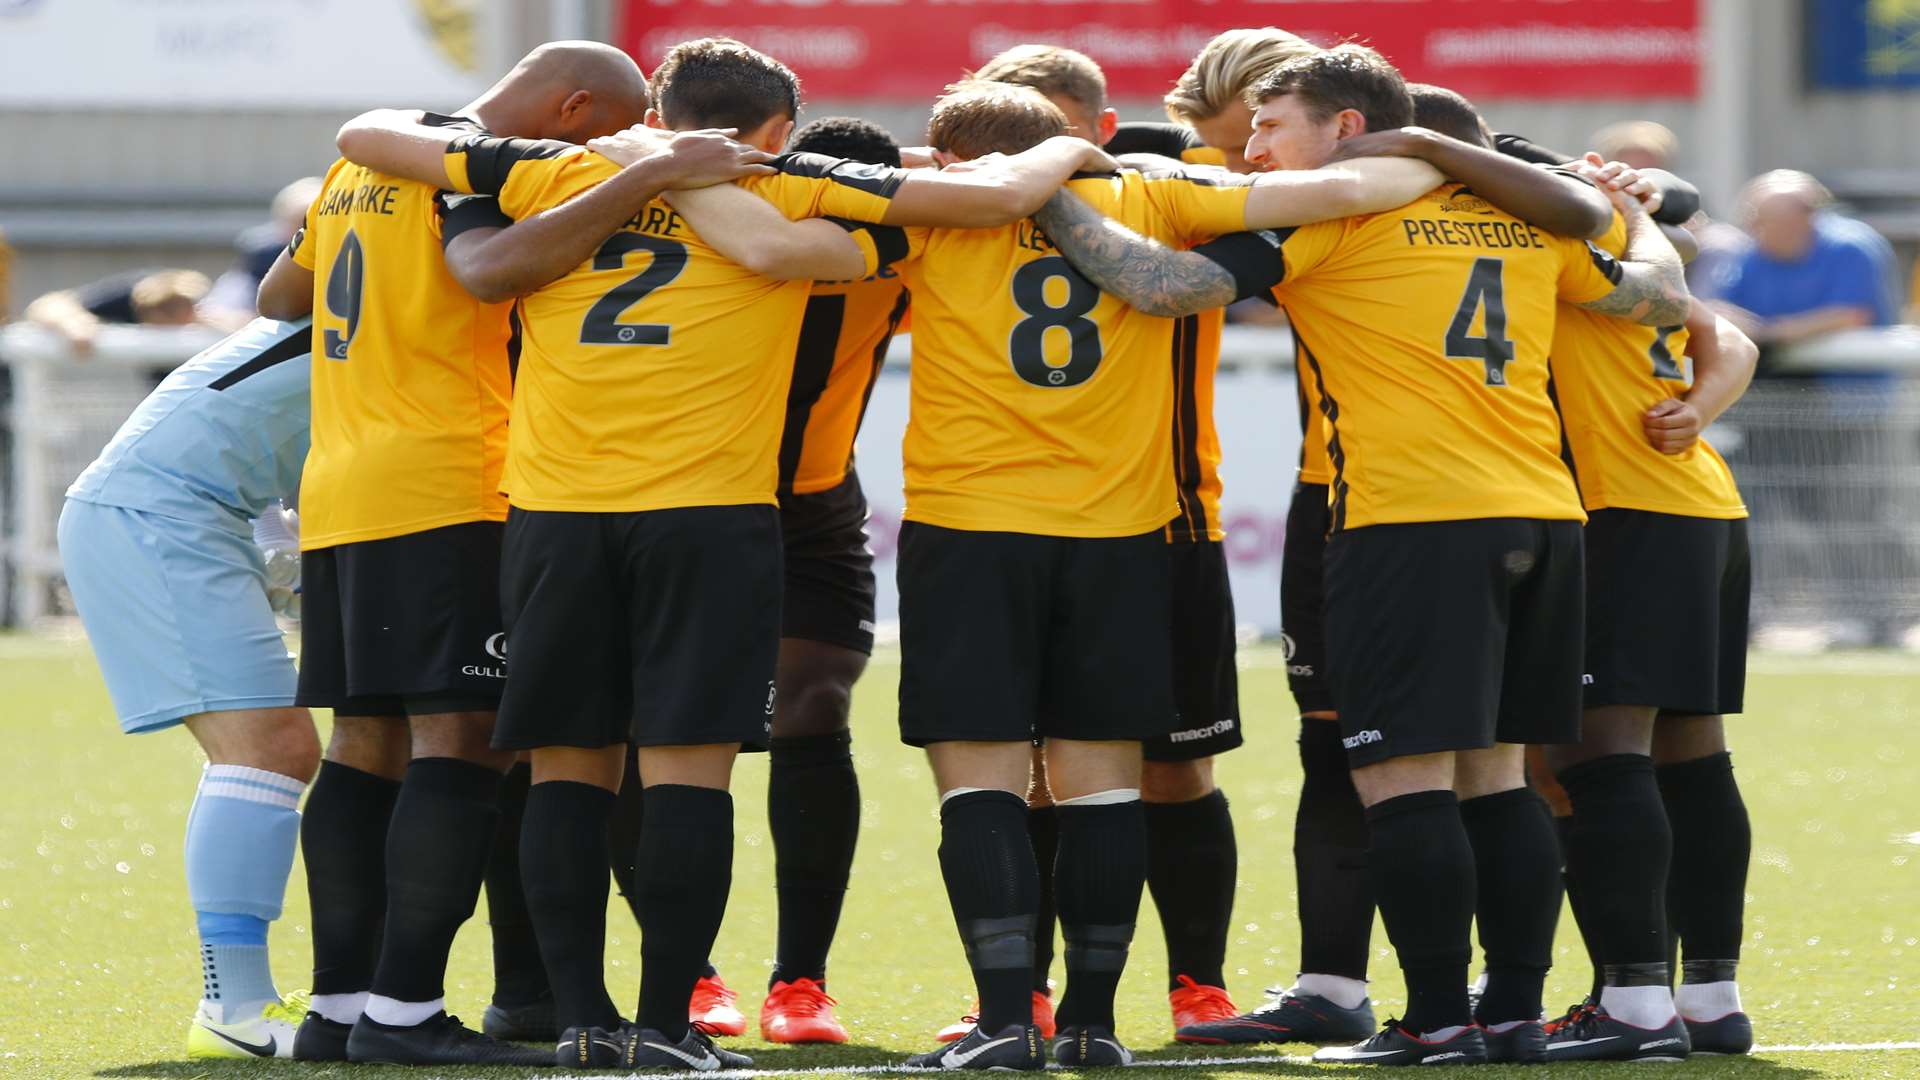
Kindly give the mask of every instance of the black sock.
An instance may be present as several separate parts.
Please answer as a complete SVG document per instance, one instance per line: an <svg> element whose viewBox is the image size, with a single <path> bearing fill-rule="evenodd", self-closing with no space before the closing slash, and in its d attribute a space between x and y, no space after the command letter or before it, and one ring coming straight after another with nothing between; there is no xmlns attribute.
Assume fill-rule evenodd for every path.
<svg viewBox="0 0 1920 1080"><path fill-rule="evenodd" d="M622 784L608 820L607 832L610 867L615 885L638 923L638 911L636 904L636 864L644 815L644 790L639 777L635 749L629 746Z"/></svg>
<svg viewBox="0 0 1920 1080"><path fill-rule="evenodd" d="M1369 836L1365 811L1355 790L1337 721L1303 717L1298 745L1303 777L1296 817L1293 843L1301 934L1300 971L1365 980L1375 907L1373 885L1366 865Z"/></svg>
<svg viewBox="0 0 1920 1080"><path fill-rule="evenodd" d="M1604 960L1598 948L1598 939L1591 926L1583 909L1583 902L1578 883L1567 869L1567 856L1573 824L1572 816L1561 816L1554 819L1561 855L1562 880L1567 902L1588 957L1591 970L1589 997L1597 1001L1604 983Z"/></svg>
<svg viewBox="0 0 1920 1080"><path fill-rule="evenodd" d="M824 983L828 955L838 925L856 847L861 809L859 786L850 749L850 732L840 731L828 735L772 738L770 746L770 772L767 803L769 825L775 851L778 906L778 940L775 965L768 983L806 978Z"/></svg>
<svg viewBox="0 0 1920 1080"><path fill-rule="evenodd" d="M607 872L606 821L615 799L612 793L591 784L567 781L548 781L531 787L519 846L526 900L539 932L539 950L550 976L557 1028L596 1026L611 1030L621 1019L606 990L603 968L606 949Z"/></svg>
<svg viewBox="0 0 1920 1080"><path fill-rule="evenodd" d="M364 993L371 987L382 935L386 903L386 834L401 784L333 761L323 761L310 791L300 823L301 843L310 901L314 994Z"/></svg>
<svg viewBox="0 0 1920 1080"><path fill-rule="evenodd" d="M733 851L733 802L727 790L660 783L646 789L644 820L636 857L641 873L636 884L635 905L642 932L642 964L638 1023L673 1040L683 1039L688 1027L688 1002L695 983L707 969L707 960L719 929L730 892Z"/></svg>
<svg viewBox="0 0 1920 1080"><path fill-rule="evenodd" d="M1547 804L1530 788L1524 787L1461 801L1460 814L1473 851L1476 873L1476 921L1489 979L1474 1020L1485 1025L1540 1018L1544 981L1552 962L1553 939L1563 896L1558 841Z"/></svg>
<svg viewBox="0 0 1920 1080"><path fill-rule="evenodd" d="M1203 985L1224 987L1223 965L1237 878L1237 847L1228 799L1217 789L1199 799L1178 803L1146 803L1143 810L1147 839L1147 882L1161 919L1167 949L1169 989L1178 988L1177 976L1184 975Z"/></svg>
<svg viewBox="0 0 1920 1080"><path fill-rule="evenodd" d="M521 882L520 863L520 838L531 779L531 766L521 762L508 771L501 786L498 821L484 879L494 964L493 1003L506 1008L546 998L550 989Z"/></svg>
<svg viewBox="0 0 1920 1080"><path fill-rule="evenodd" d="M979 1030L989 1033L1032 1022L1031 985L1034 968L1035 923L1041 874L1033 859L1025 801L1011 792L981 789L947 798L941 804L941 840L938 853L945 885L979 995Z"/></svg>
<svg viewBox="0 0 1920 1080"><path fill-rule="evenodd" d="M1666 967L1666 885L1672 851L1672 836L1649 756L1623 753L1598 758L1566 768L1558 775L1574 811L1567 849L1568 877L1580 881L1583 926L1597 941L1603 972L1617 965Z"/></svg>
<svg viewBox="0 0 1920 1080"><path fill-rule="evenodd" d="M1029 807L1027 823L1039 876L1034 947L1034 962L1031 980L1033 990L1046 993L1055 950L1056 925L1057 919L1055 869L1059 839L1058 817L1054 805Z"/></svg>
<svg viewBox="0 0 1920 1080"><path fill-rule="evenodd" d="M422 758L410 762L393 813L386 846L388 898L385 928L372 993L403 1002L425 1002L443 997L445 971L452 942L460 926L473 916L494 834L501 775L489 767L451 758Z"/></svg>
<svg viewBox="0 0 1920 1080"><path fill-rule="evenodd" d="M1747 810L1738 787L1727 751L1657 768L1657 777L1673 835L1673 854L1668 884L1669 919L1672 931L1684 945L1687 961L1737 962L1743 933L1744 893L1751 851L1751 830Z"/></svg>
<svg viewBox="0 0 1920 1080"><path fill-rule="evenodd" d="M1371 838L1367 863L1381 915L1405 977L1409 1003L1402 1024L1407 1030L1420 1034L1473 1023L1466 993L1476 884L1474 859L1457 798L1451 791L1428 791L1399 796L1376 804L1365 811Z"/></svg>
<svg viewBox="0 0 1920 1080"><path fill-rule="evenodd" d="M1055 876L1062 929L1066 944L1066 988L1056 1014L1060 1027L1087 1025L1114 1027L1114 1000L1124 969L1148 869L1148 835L1142 803L1136 798L1109 805L1056 806L1061 836Z"/></svg>

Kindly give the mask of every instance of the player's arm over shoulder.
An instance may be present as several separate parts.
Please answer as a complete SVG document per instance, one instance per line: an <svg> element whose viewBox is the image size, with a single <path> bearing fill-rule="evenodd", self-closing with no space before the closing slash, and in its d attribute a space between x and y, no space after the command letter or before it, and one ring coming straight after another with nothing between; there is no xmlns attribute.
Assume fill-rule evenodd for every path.
<svg viewBox="0 0 1920 1080"><path fill-rule="evenodd" d="M774 176L671 193L666 200L688 221L700 238L732 262L761 275L778 280L854 280L875 272L883 265L882 250L904 245L886 237L900 232L891 226L865 225L842 218L791 218L759 192L776 192L788 183Z"/></svg>
<svg viewBox="0 0 1920 1080"><path fill-rule="evenodd" d="M1676 326L1686 323L1692 304L1679 254L1635 200L1615 194L1612 201L1626 220L1626 249L1619 260L1589 242L1563 240L1563 264L1559 282L1560 297L1592 311L1651 326Z"/></svg>

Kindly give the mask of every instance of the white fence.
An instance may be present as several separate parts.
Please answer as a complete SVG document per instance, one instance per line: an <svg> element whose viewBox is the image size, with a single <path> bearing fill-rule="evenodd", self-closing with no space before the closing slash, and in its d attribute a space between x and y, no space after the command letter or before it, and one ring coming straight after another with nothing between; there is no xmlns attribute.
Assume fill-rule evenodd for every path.
<svg viewBox="0 0 1920 1080"><path fill-rule="evenodd" d="M1920 328L1843 334L1780 359L1782 371L1888 371L1879 381L1762 380L1711 434L1731 462L1754 512L1755 625L1802 628L1826 643L1894 643L1920 624L1920 378ZM0 328L0 368L13 384L0 449L6 497L0 500L0 623L25 623L66 610L54 532L65 489L166 370L214 339L204 332L125 328L103 330L92 355L79 359L58 339L31 327ZM1237 609L1242 625L1265 634L1279 629L1278 578L1287 504L1300 440L1289 335L1268 328L1228 327L1216 408L1225 450L1227 543ZM899 447L907 413L906 342L902 340L872 397L858 462L872 505L882 623L893 617L892 561L901 505Z"/></svg>

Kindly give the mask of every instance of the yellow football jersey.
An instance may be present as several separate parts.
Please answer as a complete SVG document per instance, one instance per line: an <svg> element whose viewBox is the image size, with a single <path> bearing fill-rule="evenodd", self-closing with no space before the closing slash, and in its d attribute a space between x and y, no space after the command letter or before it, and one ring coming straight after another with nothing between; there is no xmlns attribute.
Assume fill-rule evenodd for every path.
<svg viewBox="0 0 1920 1080"><path fill-rule="evenodd" d="M1167 528L1168 539L1176 543L1225 539L1220 502L1223 488L1220 472L1222 451L1214 415L1215 386L1219 363L1224 309L1214 309L1177 320L1172 347L1173 385L1173 452L1178 512Z"/></svg>
<svg viewBox="0 0 1920 1080"><path fill-rule="evenodd" d="M1748 515L1728 465L1704 438L1680 454L1663 454L1646 441L1641 415L1658 401L1683 395L1692 383L1684 353L1688 338L1685 327L1646 327L1562 303L1552 345L1551 370L1575 472L1585 509L1624 508L1695 517L1730 519ZM1627 237L1624 219L1616 213L1611 230L1596 244L1617 256L1624 252Z"/></svg>
<svg viewBox="0 0 1920 1080"><path fill-rule="evenodd" d="M799 337L779 456L779 493L806 494L829 490L844 480L852 464L856 438L874 382L884 363L886 352L908 311L909 295L893 267L884 267L876 274L856 282L816 283L807 304Z"/></svg>
<svg viewBox="0 0 1920 1080"><path fill-rule="evenodd" d="M655 200L606 241L590 261L519 302L523 335L503 489L514 507L550 511L615 512L776 502L778 458L794 357L811 282L770 280L724 259L663 201ZM444 164L459 190L497 194L501 209L516 220L561 204L619 173L619 166L576 145L474 137L451 146ZM790 154L778 174L740 181L794 219L826 215L874 222L885 213L898 171ZM880 268L873 235L861 234L869 275Z"/></svg>
<svg viewBox="0 0 1920 1080"><path fill-rule="evenodd" d="M993 229L908 229L910 255L899 269L915 299L911 415L904 443L906 519L950 528L1080 537L1134 536L1167 526L1180 511L1171 445L1174 410L1168 359L1174 356L1176 321L1141 314L1080 276L1031 220ZM1243 228L1247 187L1241 177L1215 180L1125 171L1113 176L1077 178L1068 187L1098 210L1149 236L1180 247Z"/></svg>
<svg viewBox="0 0 1920 1080"><path fill-rule="evenodd" d="M499 495L512 385L508 354L510 304L483 304L454 281L443 261L439 193L432 187L378 173L343 160L335 163L290 250L293 261L315 273L312 441L301 484L302 548L308 550L398 536L464 522L505 519L506 503Z"/></svg>
<svg viewBox="0 0 1920 1080"><path fill-rule="evenodd" d="M1296 383L1302 440L1297 478L1299 484L1330 485L1334 478L1334 468L1328 455L1326 424L1318 388L1305 357L1305 350L1295 334L1295 361Z"/></svg>
<svg viewBox="0 0 1920 1080"><path fill-rule="evenodd" d="M1327 424L1327 451L1335 471L1329 494L1334 531L1378 524L1504 517L1585 520L1572 479L1559 455L1561 430L1546 388L1557 298L1585 302L1610 293L1620 272L1614 258L1582 242L1550 235L1503 213L1459 184L1450 183L1397 210L1293 229L1281 244L1286 278L1275 291L1289 312Z"/></svg>

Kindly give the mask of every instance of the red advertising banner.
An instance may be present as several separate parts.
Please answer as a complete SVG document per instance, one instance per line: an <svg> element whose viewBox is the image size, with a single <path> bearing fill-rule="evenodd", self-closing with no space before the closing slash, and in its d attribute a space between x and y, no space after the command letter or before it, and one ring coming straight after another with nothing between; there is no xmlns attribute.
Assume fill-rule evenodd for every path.
<svg viewBox="0 0 1920 1080"><path fill-rule="evenodd" d="M734 36L783 60L799 74L810 99L923 99L1006 47L1027 42L1059 44L1082 50L1103 65L1115 98L1158 98L1211 36L1226 28L1277 26L1324 45L1355 38L1379 48L1413 80L1437 83L1478 98L1693 98L1697 91L1701 30L1698 0L623 0L617 38L650 71L672 44L693 36Z"/></svg>

